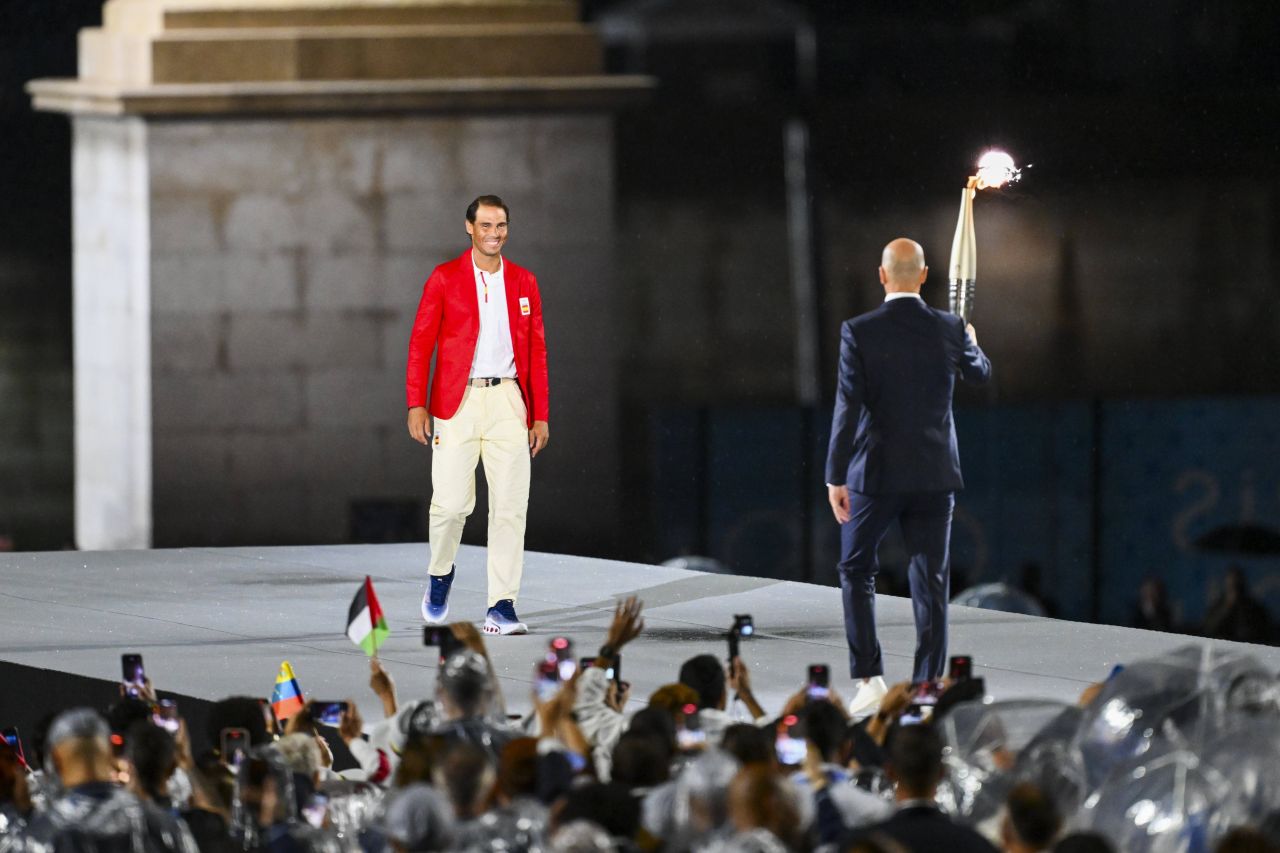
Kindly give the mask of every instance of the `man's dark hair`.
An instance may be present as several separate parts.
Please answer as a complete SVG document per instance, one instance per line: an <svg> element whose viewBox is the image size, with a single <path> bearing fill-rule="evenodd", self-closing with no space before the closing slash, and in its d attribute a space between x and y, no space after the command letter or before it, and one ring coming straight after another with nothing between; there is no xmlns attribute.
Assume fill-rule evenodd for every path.
<svg viewBox="0 0 1280 853"><path fill-rule="evenodd" d="M214 748L220 748L222 730L230 728L242 728L249 732L250 746L259 746L272 742L271 734L267 728L263 706L259 700L251 697L238 696L224 699L217 702L211 707L207 718L206 733L210 745Z"/></svg>
<svg viewBox="0 0 1280 853"><path fill-rule="evenodd" d="M1008 818L1013 831L1024 844L1040 849L1047 847L1061 828L1062 818L1052 801L1038 786L1030 782L1023 782L1015 786L1010 792L1006 801Z"/></svg>
<svg viewBox="0 0 1280 853"><path fill-rule="evenodd" d="M142 699L134 697L126 697L121 699L108 708L105 716L112 732L123 736L132 730L135 724L150 720L152 713L150 704Z"/></svg>
<svg viewBox="0 0 1280 853"><path fill-rule="evenodd" d="M1265 833L1252 827L1236 826L1221 838L1214 849L1215 853L1275 853L1276 848Z"/></svg>
<svg viewBox="0 0 1280 853"><path fill-rule="evenodd" d="M664 745L656 736L646 733L628 731L620 737L612 752L612 781L634 788L651 788L663 783L669 778L670 757Z"/></svg>
<svg viewBox="0 0 1280 853"><path fill-rule="evenodd" d="M624 785L613 783L591 783L570 790L552 811L557 828L576 820L587 820L603 828L608 834L617 838L634 838L640 824L640 803Z"/></svg>
<svg viewBox="0 0 1280 853"><path fill-rule="evenodd" d="M665 751L664 761L668 764L678 750L675 724L670 714L664 708L649 706L635 713L629 723L628 732L649 735L661 743Z"/></svg>
<svg viewBox="0 0 1280 853"><path fill-rule="evenodd" d="M942 758L944 744L940 735L931 725L925 724L897 725L889 734L887 740L887 765L897 779L900 786L912 795L922 797L930 795L941 778L943 769Z"/></svg>
<svg viewBox="0 0 1280 853"><path fill-rule="evenodd" d="M1052 849L1052 853L1115 853L1116 849L1109 839L1100 834L1091 832L1075 832L1064 837L1057 842Z"/></svg>
<svg viewBox="0 0 1280 853"><path fill-rule="evenodd" d="M699 695L698 706L700 710L707 708L718 708L725 693L725 673L718 658L709 654L702 654L687 660L682 666L679 673L679 682L694 689Z"/></svg>
<svg viewBox="0 0 1280 853"><path fill-rule="evenodd" d="M832 703L823 701L811 703L801 712L804 725L805 739L815 747L826 762L836 762L840 760L840 753L848 739L847 723L844 717Z"/></svg>
<svg viewBox="0 0 1280 853"><path fill-rule="evenodd" d="M465 820L479 816L472 811L479 807L478 802L486 772L491 767L489 754L479 746L463 740L454 740L447 745L440 766L446 792L459 819Z"/></svg>
<svg viewBox="0 0 1280 853"><path fill-rule="evenodd" d="M139 786L150 800L160 799L166 782L176 767L177 750L175 740L170 733L148 721L136 722L125 735L126 755L133 767Z"/></svg>
<svg viewBox="0 0 1280 853"><path fill-rule="evenodd" d="M501 208L510 222L510 212L508 206L499 196L490 194L478 196L467 208L466 213L466 218L468 222L475 223L478 208L482 206L495 207Z"/></svg>
<svg viewBox="0 0 1280 853"><path fill-rule="evenodd" d="M773 762L775 755L775 747L769 732L757 726L746 723L739 723L727 727L722 734L721 748L744 765Z"/></svg>

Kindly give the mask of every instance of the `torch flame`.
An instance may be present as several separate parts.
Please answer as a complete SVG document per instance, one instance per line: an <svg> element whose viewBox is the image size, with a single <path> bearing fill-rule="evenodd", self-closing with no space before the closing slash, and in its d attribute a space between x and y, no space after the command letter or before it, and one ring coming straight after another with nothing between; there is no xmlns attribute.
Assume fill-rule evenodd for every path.
<svg viewBox="0 0 1280 853"><path fill-rule="evenodd" d="M998 188L1004 185L1018 180L1021 175L1021 169L1017 168L1012 157L1005 152L998 150L990 150L983 154L979 161L976 177L976 189L993 188Z"/></svg>

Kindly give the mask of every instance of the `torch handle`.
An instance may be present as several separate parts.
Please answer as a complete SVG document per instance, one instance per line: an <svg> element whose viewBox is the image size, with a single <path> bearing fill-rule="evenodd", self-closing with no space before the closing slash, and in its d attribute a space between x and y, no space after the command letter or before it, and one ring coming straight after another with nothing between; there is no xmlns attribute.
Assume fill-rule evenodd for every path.
<svg viewBox="0 0 1280 853"><path fill-rule="evenodd" d="M973 214L973 203L974 189L967 185L962 191L962 198L952 247L949 271L949 291L950 311L963 317L967 325L971 318L976 289L976 241Z"/></svg>

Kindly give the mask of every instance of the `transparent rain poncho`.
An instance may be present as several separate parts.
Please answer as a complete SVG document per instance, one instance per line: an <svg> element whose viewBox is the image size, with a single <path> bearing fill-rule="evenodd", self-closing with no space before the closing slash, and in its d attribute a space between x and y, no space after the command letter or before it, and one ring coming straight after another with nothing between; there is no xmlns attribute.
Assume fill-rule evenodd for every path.
<svg viewBox="0 0 1280 853"><path fill-rule="evenodd" d="M971 824L983 821L996 814L1016 779L1014 772L1019 755L1048 725L1060 717L1069 707L1065 703L1049 700L1012 700L992 703L969 702L957 705L938 723L946 747L943 758L948 772L938 792L939 805L962 821Z"/></svg>

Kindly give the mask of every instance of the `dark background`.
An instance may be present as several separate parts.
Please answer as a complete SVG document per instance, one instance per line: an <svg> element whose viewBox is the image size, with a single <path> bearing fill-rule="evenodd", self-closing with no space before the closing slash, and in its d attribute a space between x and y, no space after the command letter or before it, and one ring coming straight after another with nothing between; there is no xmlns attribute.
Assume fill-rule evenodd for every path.
<svg viewBox="0 0 1280 853"><path fill-rule="evenodd" d="M1280 185L1279 17L1270 2L1107 2L1092 0L950 4L693 0L587 1L583 13L608 35L610 69L653 74L660 85L649 105L618 117L617 148L627 533L597 555L651 561L687 554L711 556L739 572L834 583L835 535L820 482L839 322L879 301L875 272L880 246L902 233L922 241L933 269L925 296L941 307L958 190L984 147L1000 146L1029 166L1021 185L978 199L979 299L975 323L998 375L992 388L958 397L958 420L969 489L959 497L954 567L969 583L1018 577L1033 562L1063 616L1124 622L1142 577L1162 576L1194 625L1226 566L1239 561L1273 607L1280 603L1274 557L1206 553L1195 541L1223 525L1280 526ZM100 22L101 0L9 0L0 11L0 410L0 548L65 548L72 538L69 124L64 116L33 113L21 86L30 78L74 75L76 30ZM789 282L782 139L788 120L807 125L816 268L821 399L806 402L796 383L796 326ZM816 78L806 86L793 33L808 25L816 37ZM573 553L576 546L530 530L529 547ZM884 552L888 587L902 571L891 541ZM622 38L626 25L647 33L643 43Z"/></svg>

